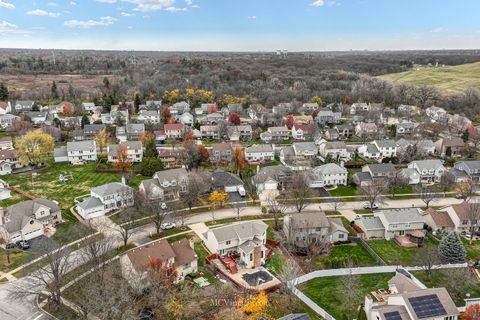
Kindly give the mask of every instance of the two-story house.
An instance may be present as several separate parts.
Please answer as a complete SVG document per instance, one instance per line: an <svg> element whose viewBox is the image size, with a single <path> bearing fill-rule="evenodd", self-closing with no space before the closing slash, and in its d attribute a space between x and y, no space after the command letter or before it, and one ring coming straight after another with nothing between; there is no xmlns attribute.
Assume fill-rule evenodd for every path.
<svg viewBox="0 0 480 320"><path fill-rule="evenodd" d="M341 185L346 186L348 181L348 173L347 169L338 165L334 163L327 163L327 164L315 167L309 171L307 175L310 188L321 188L327 186L336 186Z"/></svg>
<svg viewBox="0 0 480 320"><path fill-rule="evenodd" d="M240 125L236 126L228 126L227 129L227 133L230 140L231 141L247 141L252 139L252 127L249 125Z"/></svg>
<svg viewBox="0 0 480 320"><path fill-rule="evenodd" d="M419 123L409 122L403 122L396 125L396 135L400 135L398 136L405 135L411 135L415 134L418 130L419 126Z"/></svg>
<svg viewBox="0 0 480 320"><path fill-rule="evenodd" d="M450 156L450 157L454 157L461 156L461 152L465 149L466 145L464 141L460 138L459 137L456 137L452 138L446 138L448 139L441 138L435 142L435 146L437 155L441 157Z"/></svg>
<svg viewBox="0 0 480 320"><path fill-rule="evenodd" d="M291 132L292 138L296 140L310 140L312 137L311 130L312 132L311 126L313 125L307 124L294 124L292 127Z"/></svg>
<svg viewBox="0 0 480 320"><path fill-rule="evenodd" d="M380 160L385 158L389 158L396 157L397 153L397 143L392 140L376 140L371 143L361 146L357 149L359 154L366 158Z"/></svg>
<svg viewBox="0 0 480 320"><path fill-rule="evenodd" d="M476 183L480 183L480 160L473 160L469 161L464 161L458 162L454 164L454 168L463 172L469 177Z"/></svg>
<svg viewBox="0 0 480 320"><path fill-rule="evenodd" d="M13 142L11 137L1 137L0 140L0 150L13 150Z"/></svg>
<svg viewBox="0 0 480 320"><path fill-rule="evenodd" d="M472 226L476 233L477 232L480 231L480 219L475 219L473 212L478 209L474 207L478 204L466 202L462 202L462 203L449 206L441 209L441 211L446 211L453 222L455 229L459 234L464 232L468 234L470 233L470 229Z"/></svg>
<svg viewBox="0 0 480 320"><path fill-rule="evenodd" d="M159 124L160 122L160 112L157 110L140 110L137 120L142 123L149 124Z"/></svg>
<svg viewBox="0 0 480 320"><path fill-rule="evenodd" d="M281 127L269 127L267 130L268 135L267 136L267 140L272 141L277 141L288 140L291 136L291 131L285 126Z"/></svg>
<svg viewBox="0 0 480 320"><path fill-rule="evenodd" d="M200 131L201 133L202 139L209 140L219 140L220 138L220 131L218 126L216 125L204 125L200 127Z"/></svg>
<svg viewBox="0 0 480 320"><path fill-rule="evenodd" d="M210 161L214 163L220 163L227 164L231 163L233 153L231 144L227 143L213 143L212 146L210 157Z"/></svg>
<svg viewBox="0 0 480 320"><path fill-rule="evenodd" d="M425 111L426 115L431 119L435 121L441 120L442 118L446 117L447 113L448 112L444 109L439 107L433 106L426 108Z"/></svg>
<svg viewBox="0 0 480 320"><path fill-rule="evenodd" d="M320 156L324 159L330 159L336 161L347 161L351 160L352 156L350 152L347 149L345 142L341 141L328 142L324 140L320 141L318 147Z"/></svg>
<svg viewBox="0 0 480 320"><path fill-rule="evenodd" d="M305 249L312 245L317 245L320 250L326 249L330 244L343 241L348 241L348 232L343 225L339 218L327 218L324 212L318 212L289 214L284 217L283 230L288 243L292 245L298 250Z"/></svg>
<svg viewBox="0 0 480 320"><path fill-rule="evenodd" d="M4 115L0 115L0 127L4 129L7 128L11 127L15 122L20 120L20 117L10 114L6 114Z"/></svg>
<svg viewBox="0 0 480 320"><path fill-rule="evenodd" d="M182 157L182 151L184 150L175 149L171 149L159 148L158 151L158 157L162 162L164 166L165 169L169 169L180 168L183 166Z"/></svg>
<svg viewBox="0 0 480 320"><path fill-rule="evenodd" d="M143 158L143 146L141 141L126 141L119 144L115 144L109 145L107 147L108 162L114 162L118 160L118 158L120 147L125 148L128 160L133 163L138 163L142 162Z"/></svg>
<svg viewBox="0 0 480 320"><path fill-rule="evenodd" d="M346 124L335 125L335 130L337 131L339 140L347 140L352 138L355 132L355 129L353 125L348 123Z"/></svg>
<svg viewBox="0 0 480 320"><path fill-rule="evenodd" d="M239 255L237 266L239 268L251 268L256 269L265 263L266 259L266 240L267 236L266 233L268 226L262 221L254 220L250 221L234 223L214 228L208 228L204 235L204 244L210 252L218 254L221 257L229 256L235 254Z"/></svg>
<svg viewBox="0 0 480 320"><path fill-rule="evenodd" d="M408 168L413 169L420 175L420 183L438 183L446 170L441 161L437 159L432 160L424 160L414 161L408 164Z"/></svg>
<svg viewBox="0 0 480 320"><path fill-rule="evenodd" d="M97 153L96 142L93 140L87 140L81 141L67 142L67 146L62 146L54 149L54 162L69 162L75 164L89 162L97 160Z"/></svg>
<svg viewBox="0 0 480 320"><path fill-rule="evenodd" d="M0 232L5 240L6 244L14 244L20 241L27 241L42 236L46 227L53 225L62 221L61 210L57 203L41 198L37 198L32 200L23 201L5 208L0 208Z"/></svg>
<svg viewBox="0 0 480 320"><path fill-rule="evenodd" d="M394 165L390 163L379 163L377 164L367 164L362 167L362 171L357 173L353 175L353 181L359 186L365 186L373 184L378 185L387 185L389 179L394 178L396 170Z"/></svg>
<svg viewBox="0 0 480 320"><path fill-rule="evenodd" d="M32 124L35 126L39 126L47 121L48 117L48 112L47 112L32 111L27 113L27 116Z"/></svg>
<svg viewBox="0 0 480 320"><path fill-rule="evenodd" d="M184 124L178 123L174 123L176 124L165 124L164 127L164 131L167 139L170 140L182 140L185 133L185 128Z"/></svg>
<svg viewBox="0 0 480 320"><path fill-rule="evenodd" d="M318 112L316 118L318 124L322 126L329 124L336 124L340 122L341 118L341 113L339 112L335 112L329 109L323 109Z"/></svg>
<svg viewBox="0 0 480 320"><path fill-rule="evenodd" d="M116 182L112 182L91 189L89 197L82 199L84 200L76 205L76 211L86 220L104 215L109 212L133 206L134 204L134 189L122 183Z"/></svg>
<svg viewBox="0 0 480 320"><path fill-rule="evenodd" d="M8 101L0 101L0 116L11 113L12 111L11 103Z"/></svg>
<svg viewBox="0 0 480 320"><path fill-rule="evenodd" d="M252 163L262 163L266 161L272 161L275 159L275 155L274 148L272 145L268 144L255 144L245 149L245 158L247 162Z"/></svg>
<svg viewBox="0 0 480 320"><path fill-rule="evenodd" d="M144 180L140 183L139 190L144 196L144 197L150 200L160 200L164 201L171 200L178 200L187 190L188 178L188 174L185 168L178 168L161 171L155 173L152 179Z"/></svg>
<svg viewBox="0 0 480 320"><path fill-rule="evenodd" d="M34 102L35 101L25 100L16 100L14 108L16 113L24 112L28 112L33 110Z"/></svg>
<svg viewBox="0 0 480 320"><path fill-rule="evenodd" d="M360 138L364 139L369 138L376 136L378 132L378 128L376 124L374 123L372 123L360 122L356 124L355 129L355 135Z"/></svg>

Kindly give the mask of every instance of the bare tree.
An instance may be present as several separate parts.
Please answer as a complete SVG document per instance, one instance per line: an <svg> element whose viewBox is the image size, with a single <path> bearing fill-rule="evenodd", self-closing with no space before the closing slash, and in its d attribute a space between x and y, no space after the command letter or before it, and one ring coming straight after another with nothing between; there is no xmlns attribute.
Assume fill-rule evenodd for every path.
<svg viewBox="0 0 480 320"><path fill-rule="evenodd" d="M466 268L450 268L448 269L439 270L438 272L442 273L443 277L445 280L445 287L450 295L455 300L461 300L466 298L465 294L473 291L478 287L478 282L472 273Z"/></svg>
<svg viewBox="0 0 480 320"><path fill-rule="evenodd" d="M417 250L416 256L414 260L416 264L420 266L424 272L424 280L428 282L431 280L431 274L433 266L439 263L440 261L437 248L430 246L425 246Z"/></svg>
<svg viewBox="0 0 480 320"><path fill-rule="evenodd" d="M293 291L296 290L296 286L298 285L298 279L303 273L300 267L293 257L289 257L283 267L279 270L278 275L281 280L283 284L282 291L288 295L289 299L289 305L293 305L296 297Z"/></svg>
<svg viewBox="0 0 480 320"><path fill-rule="evenodd" d="M383 201L382 197L381 197L385 190L384 186L378 183L373 183L366 186L362 186L360 189L361 194L364 196L370 206L370 209L373 213L374 208L374 205L382 202Z"/></svg>
<svg viewBox="0 0 480 320"><path fill-rule="evenodd" d="M426 86L420 86L415 92L415 97L419 104L420 105L424 108L428 107L427 106L427 103L435 103L439 96L439 93L435 88Z"/></svg>
<svg viewBox="0 0 480 320"><path fill-rule="evenodd" d="M450 190L455 184L455 176L449 171L447 171L441 176L440 181L440 185L444 193L444 197L446 196L446 192Z"/></svg>
<svg viewBox="0 0 480 320"><path fill-rule="evenodd" d="M472 198L475 193L475 184L473 180L469 177L468 178L458 184L456 190L461 196L464 201L467 202Z"/></svg>
<svg viewBox="0 0 480 320"><path fill-rule="evenodd" d="M267 203L268 213L272 215L274 220L274 229L277 230L279 229L279 220L283 217L287 207L282 199L278 199L273 195L272 194L267 197L266 201Z"/></svg>
<svg viewBox="0 0 480 320"><path fill-rule="evenodd" d="M478 201L473 201L471 202L463 204L467 206L466 212L465 210L466 215L465 217L468 222L468 228L470 236L469 243L471 245L472 245L474 236L476 232L480 227L480 202Z"/></svg>
<svg viewBox="0 0 480 320"><path fill-rule="evenodd" d="M341 199L337 197L333 197L329 202L331 205L334 211L339 211L337 210L345 205L345 203L340 200Z"/></svg>
<svg viewBox="0 0 480 320"><path fill-rule="evenodd" d="M311 188L310 188L306 174L303 172L295 172L292 178L291 189L292 189L291 193L296 209L298 213L302 212L309 204L307 199L311 196L312 192Z"/></svg>
<svg viewBox="0 0 480 320"><path fill-rule="evenodd" d="M252 200L254 206L256 204L256 200L260 199L259 198L257 187L257 177L255 176L251 177L249 177L246 179L245 188L247 193Z"/></svg>
<svg viewBox="0 0 480 320"><path fill-rule="evenodd" d="M398 189L403 187L408 186L408 179L402 175L401 171L395 171L394 175L388 179L387 185L390 192L393 198L395 198L396 193Z"/></svg>
<svg viewBox="0 0 480 320"><path fill-rule="evenodd" d="M5 255L7 259L7 264L10 265L11 261L11 253L13 246L13 244L11 242L11 237L9 232L4 228L0 228L0 245L1 247L5 247Z"/></svg>
<svg viewBox="0 0 480 320"><path fill-rule="evenodd" d="M428 208L429 208L430 203L434 200L434 194L431 189L431 188L427 186L419 185L417 188L417 189L421 195L421 198L424 203L425 203L427 209Z"/></svg>
<svg viewBox="0 0 480 320"><path fill-rule="evenodd" d="M362 296L361 295L361 289L358 277L354 275L352 269L354 264L351 264L348 274L342 277L341 278L341 284L342 290L340 290L342 296L340 301L343 301L344 308L348 313L346 316L349 318L354 315L355 315L361 301Z"/></svg>
<svg viewBox="0 0 480 320"><path fill-rule="evenodd" d="M32 270L36 270L29 275L31 281L23 282L24 286L17 286L9 293L12 298L21 300L28 296L37 295L43 292L47 292L49 300L57 306L61 306L62 293L61 289L65 284L65 276L72 266L71 255L71 251L67 248L60 248L49 243L44 243L41 249L45 253L43 259L32 266Z"/></svg>
<svg viewBox="0 0 480 320"><path fill-rule="evenodd" d="M192 172L191 171L188 175L188 179L186 188L186 192L182 195L181 199L189 209L190 214L192 210L192 208L197 202L200 195L202 191L202 182L200 177L196 173Z"/></svg>
<svg viewBox="0 0 480 320"><path fill-rule="evenodd" d="M126 210L122 213L121 225L116 225L110 228L119 235L123 243L123 246L126 247L128 242L131 238L137 231L135 221L137 217L134 211L133 212L130 208Z"/></svg>

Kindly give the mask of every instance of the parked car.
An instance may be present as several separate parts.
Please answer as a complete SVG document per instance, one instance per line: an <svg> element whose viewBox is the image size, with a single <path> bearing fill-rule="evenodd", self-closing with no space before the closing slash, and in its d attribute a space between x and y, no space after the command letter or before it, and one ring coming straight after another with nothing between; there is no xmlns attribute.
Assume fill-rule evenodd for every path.
<svg viewBox="0 0 480 320"><path fill-rule="evenodd" d="M243 186L239 186L237 189L239 194L241 197L245 197L246 196L246 192Z"/></svg>
<svg viewBox="0 0 480 320"><path fill-rule="evenodd" d="M18 243L17 241L17 245L20 249L25 250L29 249L30 248L30 244L26 241L19 241Z"/></svg>
<svg viewBox="0 0 480 320"><path fill-rule="evenodd" d="M465 195L460 194L456 194L455 197L457 199L463 199L463 201L465 197L463 196Z"/></svg>
<svg viewBox="0 0 480 320"><path fill-rule="evenodd" d="M160 205L160 207L162 210L166 210L167 208L167 207L166 203L162 202Z"/></svg>
<svg viewBox="0 0 480 320"><path fill-rule="evenodd" d="M374 202L371 206L370 202L364 202L363 204L363 208L366 209L377 209L379 208L377 204L375 203Z"/></svg>
<svg viewBox="0 0 480 320"><path fill-rule="evenodd" d="M174 223L164 223L161 225L161 229L166 230L172 229L176 227L176 224Z"/></svg>

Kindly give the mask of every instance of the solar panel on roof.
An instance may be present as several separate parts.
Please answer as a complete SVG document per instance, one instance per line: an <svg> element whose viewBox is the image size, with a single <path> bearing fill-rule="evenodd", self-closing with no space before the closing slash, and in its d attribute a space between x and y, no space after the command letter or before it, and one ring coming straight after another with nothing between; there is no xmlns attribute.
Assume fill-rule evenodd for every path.
<svg viewBox="0 0 480 320"><path fill-rule="evenodd" d="M432 294L430 295L410 298L408 299L418 318L423 319L421 318L426 318L438 316L447 314L441 302L436 294Z"/></svg>
<svg viewBox="0 0 480 320"><path fill-rule="evenodd" d="M397 311L394 311L390 312L384 313L385 320L402 320L402 318L399 312Z"/></svg>

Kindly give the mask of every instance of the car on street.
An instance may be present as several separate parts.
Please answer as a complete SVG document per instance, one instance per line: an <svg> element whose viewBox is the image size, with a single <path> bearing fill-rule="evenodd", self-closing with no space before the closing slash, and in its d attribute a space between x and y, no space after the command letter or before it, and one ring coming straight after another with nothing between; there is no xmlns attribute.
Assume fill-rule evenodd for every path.
<svg viewBox="0 0 480 320"><path fill-rule="evenodd" d="M176 227L176 224L174 223L164 223L161 225L161 229L166 230L172 229Z"/></svg>
<svg viewBox="0 0 480 320"><path fill-rule="evenodd" d="M363 208L366 209L377 209L379 208L377 204L375 203L374 202L371 206L370 202L364 202L363 204Z"/></svg>

